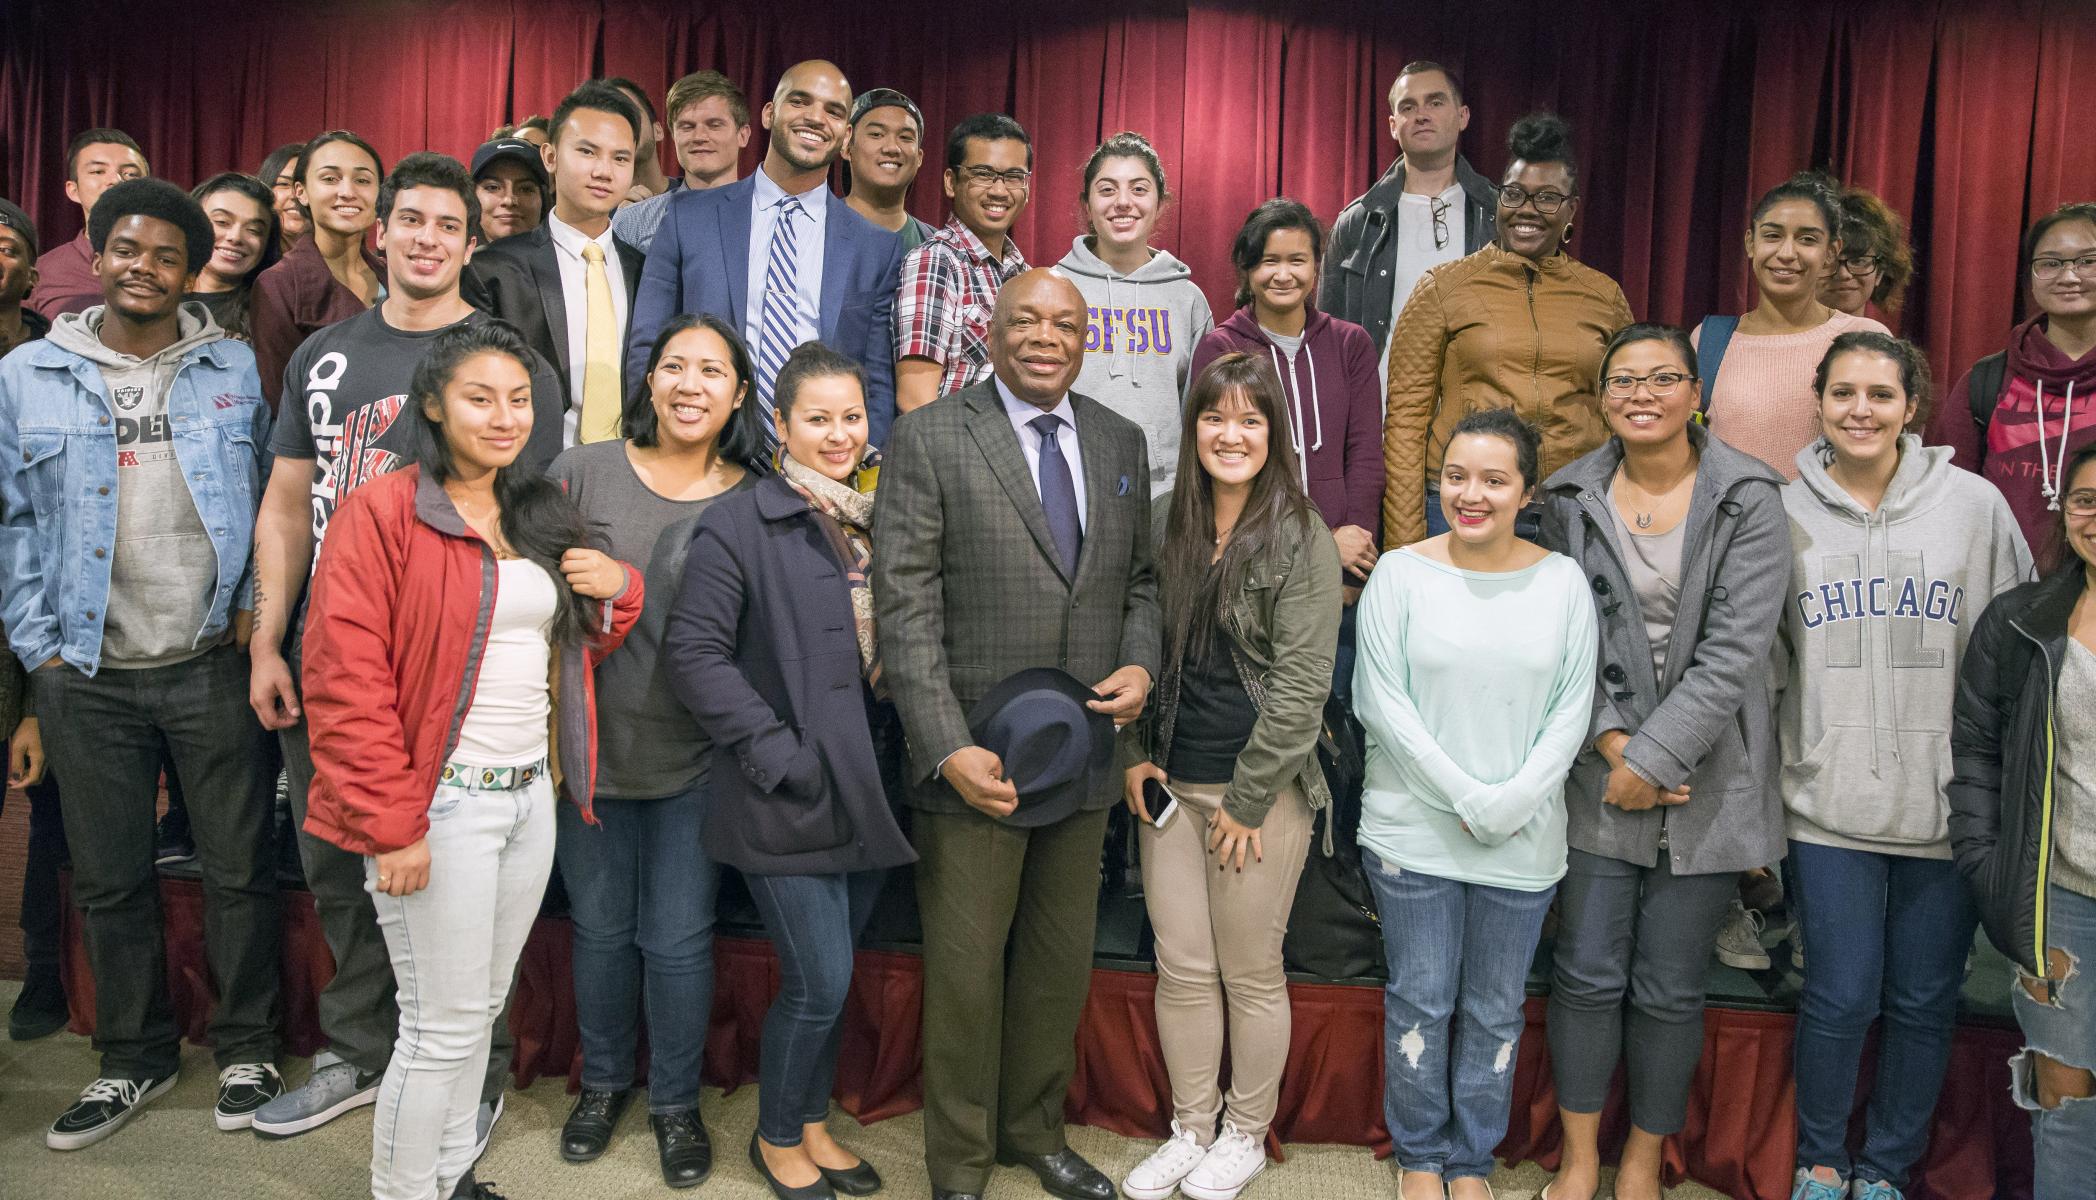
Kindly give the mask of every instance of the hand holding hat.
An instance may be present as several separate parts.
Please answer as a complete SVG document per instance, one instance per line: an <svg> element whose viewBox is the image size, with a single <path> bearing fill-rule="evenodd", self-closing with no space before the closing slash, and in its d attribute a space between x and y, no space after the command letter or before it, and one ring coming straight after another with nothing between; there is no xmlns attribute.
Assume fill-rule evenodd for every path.
<svg viewBox="0 0 2096 1200"><path fill-rule="evenodd" d="M954 752L942 766L941 773L967 804L994 818L1008 817L1017 806L1018 795L1015 786L1005 778L1002 760L996 753L981 746L968 746Z"/></svg>

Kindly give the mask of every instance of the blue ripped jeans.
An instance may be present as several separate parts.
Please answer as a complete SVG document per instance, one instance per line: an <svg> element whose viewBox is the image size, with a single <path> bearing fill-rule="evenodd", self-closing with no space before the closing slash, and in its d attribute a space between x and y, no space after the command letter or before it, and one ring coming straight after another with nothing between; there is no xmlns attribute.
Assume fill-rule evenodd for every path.
<svg viewBox="0 0 2096 1200"><path fill-rule="evenodd" d="M2096 900L2052 885L2048 895L2047 945L2067 955L2067 971L2052 971L2055 983L2049 1005L2030 995L2021 974L2011 985L2012 1003L2028 1049L2011 1060L2013 1096L2018 1104L2030 1111L2035 1155L2033 1200L2063 1200L2088 1196L2092 1180L2096 1180L2096 1098L2068 1098L2055 1108L2039 1107L2032 1053L2040 1053L2060 1064L2096 1070L2096 978L2088 974L2096 959Z"/></svg>
<svg viewBox="0 0 2096 1200"><path fill-rule="evenodd" d="M1385 991L1385 1116L1400 1167L1438 1175L1446 1179L1489 1176L1494 1167L1493 1148L1504 1138L1509 1112L1527 976L1555 887L1529 892L1449 880L1387 866L1371 851L1364 850L1364 865L1378 902L1389 978Z"/></svg>

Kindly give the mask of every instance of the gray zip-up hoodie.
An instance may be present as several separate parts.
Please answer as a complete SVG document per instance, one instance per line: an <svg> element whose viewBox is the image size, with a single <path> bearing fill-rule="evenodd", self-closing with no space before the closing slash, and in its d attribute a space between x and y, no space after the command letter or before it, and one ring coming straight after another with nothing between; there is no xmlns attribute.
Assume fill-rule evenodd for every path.
<svg viewBox="0 0 2096 1200"><path fill-rule="evenodd" d="M152 356L141 360L108 347L98 336L107 309L104 305L59 318L48 336L50 342L97 364L118 424L117 529L110 555L110 587L104 622L103 666L136 668L172 665L210 649L196 646L197 631L205 625L219 576L218 558L177 461L167 408L170 390L184 356L194 347L226 336L202 303L186 302L180 307L178 339Z"/></svg>
<svg viewBox="0 0 2096 1200"><path fill-rule="evenodd" d="M1981 477L1954 466L1950 447L1928 447L1909 433L1900 439L1901 462L1878 509L1868 512L1828 475L1832 451L1823 437L1798 454L1799 477L1782 489L1792 540L1791 585L1777 651L1784 681L1779 718L1787 838L1811 844L1936 859L1949 859L1947 786L1952 774L1950 734L1959 666L1977 617L1995 597L2032 577L2032 555L2001 492Z"/></svg>
<svg viewBox="0 0 2096 1200"><path fill-rule="evenodd" d="M1162 249L1136 271L1122 276L1098 258L1081 235L1055 269L1079 287L1089 310L1084 362L1074 388L1141 426L1150 453L1152 498L1171 489L1179 456L1183 399L1194 349L1215 325L1205 293L1192 281L1190 267Z"/></svg>

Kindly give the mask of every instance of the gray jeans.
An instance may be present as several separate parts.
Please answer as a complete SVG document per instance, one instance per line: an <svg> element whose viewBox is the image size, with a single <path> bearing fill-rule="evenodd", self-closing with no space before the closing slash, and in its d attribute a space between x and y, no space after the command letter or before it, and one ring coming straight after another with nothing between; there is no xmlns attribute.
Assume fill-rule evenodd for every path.
<svg viewBox="0 0 2096 1200"><path fill-rule="evenodd" d="M1705 981L1716 938L1737 887L1737 873L1676 876L1665 854L1650 868L1573 849L1568 854L1568 872L1559 889L1560 921L1546 1024L1559 1105L1570 1112L1601 1112L1618 1060L1626 1060L1630 1115L1637 1128L1660 1135L1678 1132L1684 1124L1688 1091L1702 1051Z"/></svg>

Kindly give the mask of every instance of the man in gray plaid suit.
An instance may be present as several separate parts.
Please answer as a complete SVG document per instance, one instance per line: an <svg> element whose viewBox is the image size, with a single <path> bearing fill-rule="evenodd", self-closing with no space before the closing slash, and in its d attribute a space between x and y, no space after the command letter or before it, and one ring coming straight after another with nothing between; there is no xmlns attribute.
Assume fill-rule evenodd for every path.
<svg viewBox="0 0 2096 1200"><path fill-rule="evenodd" d="M906 731L924 942L923 1075L927 1164L936 1200L970 1200L982 1193L995 1160L1028 1166L1050 1193L1073 1200L1112 1200L1112 1183L1065 1144L1062 1115L1092 960L1100 858L1108 810L1120 796L1115 772L1093 781L1078 813L1037 829L1008 825L1018 798L996 754L973 743L965 713L995 683L1026 667L1057 666L1095 685L1094 707L1124 725L1141 711L1160 662L1160 620L1151 548L1146 449L1138 426L1070 389L1081 365L1087 320L1086 302L1071 283L1047 270L1032 270L1001 288L991 330L994 377L899 417L887 448L874 525L873 584L882 661Z"/></svg>

